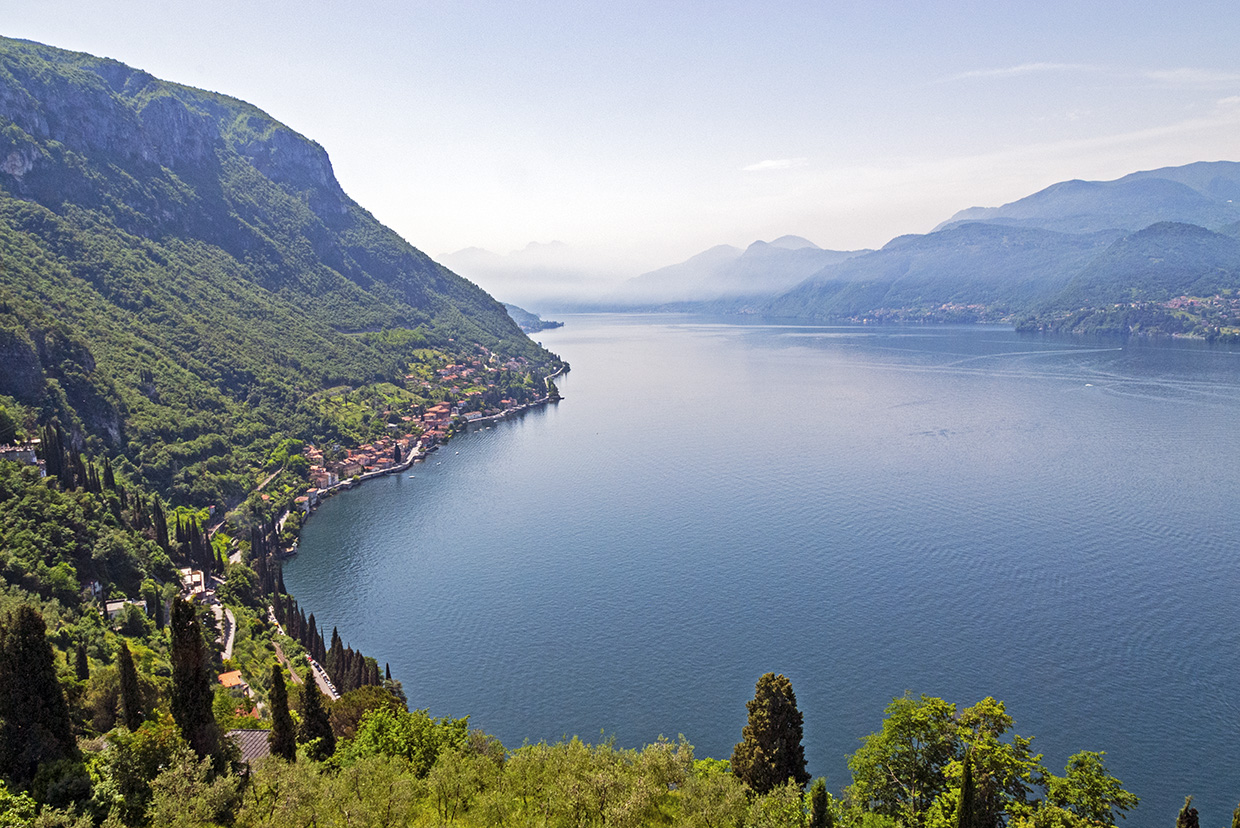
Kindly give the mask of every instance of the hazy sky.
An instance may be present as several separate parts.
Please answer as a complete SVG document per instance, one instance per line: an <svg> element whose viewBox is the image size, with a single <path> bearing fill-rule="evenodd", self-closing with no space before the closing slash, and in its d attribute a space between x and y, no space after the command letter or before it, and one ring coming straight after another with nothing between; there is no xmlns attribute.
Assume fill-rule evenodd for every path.
<svg viewBox="0 0 1240 828"><path fill-rule="evenodd" d="M792 232L836 249L879 246L897 234L926 231L961 207L1004 204L1063 178L1110 179L1135 170L1206 160L1240 160L1240 15L1233 2L958 2L953 4L861 2L702 3L698 2L359 2L41 0L7 4L0 33L115 58L161 77L246 99L324 146L347 193L432 256L475 245L501 253L553 239L645 268L671 263L718 243L743 244Z"/></svg>

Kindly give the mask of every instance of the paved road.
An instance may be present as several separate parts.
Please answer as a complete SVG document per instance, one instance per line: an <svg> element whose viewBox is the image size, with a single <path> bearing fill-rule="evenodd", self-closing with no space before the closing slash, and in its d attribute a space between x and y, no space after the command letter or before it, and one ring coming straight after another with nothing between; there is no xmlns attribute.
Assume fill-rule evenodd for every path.
<svg viewBox="0 0 1240 828"><path fill-rule="evenodd" d="M299 684L303 683L301 673L308 664L311 668L320 691L334 700L340 697L331 683L326 673L316 662L308 661L299 664L295 667L290 659L285 656L278 642L275 645L278 658L289 669L294 681ZM275 617L273 606L268 606L268 619L282 635L286 632Z"/></svg>
<svg viewBox="0 0 1240 828"><path fill-rule="evenodd" d="M216 602L211 605L217 624L223 626L225 639L222 654L223 660L231 659L235 640L236 624L235 617L231 611L220 603Z"/></svg>

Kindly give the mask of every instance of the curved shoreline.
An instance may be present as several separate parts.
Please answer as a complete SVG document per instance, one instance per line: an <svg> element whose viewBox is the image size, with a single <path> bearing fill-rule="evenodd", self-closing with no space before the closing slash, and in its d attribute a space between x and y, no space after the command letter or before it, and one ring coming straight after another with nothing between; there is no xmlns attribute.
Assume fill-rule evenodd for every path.
<svg viewBox="0 0 1240 828"><path fill-rule="evenodd" d="M368 480L406 471L416 463L423 460L441 447L437 442L424 447L420 438L406 459L397 464L361 474L354 478L343 480L324 488L307 490L308 501L302 522L302 528L322 502L341 491L355 488ZM496 414L467 421L466 427L480 423L498 421L562 399L558 393L554 398L548 394L529 403L506 409ZM552 374L543 377L546 391L550 391L552 379L567 372L569 366L565 364ZM291 548L280 556L286 558L295 555L300 536L300 526ZM291 509L277 517L277 524L281 526L292 510Z"/></svg>

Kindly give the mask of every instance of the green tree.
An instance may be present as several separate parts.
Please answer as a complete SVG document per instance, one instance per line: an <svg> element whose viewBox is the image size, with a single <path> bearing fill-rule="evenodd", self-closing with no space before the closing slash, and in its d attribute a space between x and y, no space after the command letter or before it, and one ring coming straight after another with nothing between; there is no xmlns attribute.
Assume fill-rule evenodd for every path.
<svg viewBox="0 0 1240 828"><path fill-rule="evenodd" d="M144 717L141 693L137 673L127 645L123 640L119 647L118 660L122 721L129 730L133 731L138 729Z"/></svg>
<svg viewBox="0 0 1240 828"><path fill-rule="evenodd" d="M974 794L973 814L977 828L996 828L1002 824L1005 815L1026 807L1033 786L1045 786L1046 771L1040 763L1042 757L1031 752L1031 739L1012 733L1013 719L1007 713L1003 702L988 697L961 711L957 723L957 731L962 744L970 757L970 771ZM946 774L949 780L962 779L961 759L947 765Z"/></svg>
<svg viewBox="0 0 1240 828"><path fill-rule="evenodd" d="M1191 806L1193 796L1187 796L1183 807L1177 817L1176 828L1199 828L1199 821L1197 809Z"/></svg>
<svg viewBox="0 0 1240 828"><path fill-rule="evenodd" d="M425 710L405 711L401 709L385 706L372 709L363 715L355 737L348 745L347 762L371 755L399 756L408 761L415 775L422 778L427 775L440 754L450 749L466 747L468 737L468 719L431 718Z"/></svg>
<svg viewBox="0 0 1240 828"><path fill-rule="evenodd" d="M213 713L214 683L199 621L194 606L178 597L173 603L170 628L171 644L172 682L170 702L172 714L186 741L200 757L221 757L221 734Z"/></svg>
<svg viewBox="0 0 1240 828"><path fill-rule="evenodd" d="M963 768L958 798L955 828L979 828L976 810L976 800L973 779L971 754L966 753L963 762Z"/></svg>
<svg viewBox="0 0 1240 828"><path fill-rule="evenodd" d="M680 811L685 822L694 828L721 828L740 824L748 807L748 788L731 772L728 761L711 759L694 761L691 772L679 789Z"/></svg>
<svg viewBox="0 0 1240 828"><path fill-rule="evenodd" d="M46 637L46 629L42 616L31 606L23 604L0 621L0 776L18 788L26 788L33 782L40 766L77 757L76 743L72 734L69 710L57 677L53 651Z"/></svg>
<svg viewBox="0 0 1240 828"><path fill-rule="evenodd" d="M1064 777L1049 777L1048 782L1047 802L1071 812L1094 824L1114 826L1116 815L1125 819L1124 812L1136 807L1139 801L1138 797L1124 789L1120 781L1108 773L1103 760L1105 752L1082 751L1070 757L1066 767Z"/></svg>
<svg viewBox="0 0 1240 828"><path fill-rule="evenodd" d="M17 442L18 432L18 425L16 421L5 406L0 405L0 445L13 444Z"/></svg>
<svg viewBox="0 0 1240 828"><path fill-rule="evenodd" d="M825 780L820 777L815 779L809 790L809 798L810 814L808 828L833 828L833 817L830 805L830 795L827 790Z"/></svg>
<svg viewBox="0 0 1240 828"><path fill-rule="evenodd" d="M313 672L308 669L301 690L301 710L302 720L297 740L299 744L307 744L307 751L312 759L321 760L331 756L335 749L335 737L331 727L329 715L323 705L322 696L316 685Z"/></svg>
<svg viewBox="0 0 1240 828"><path fill-rule="evenodd" d="M171 764L150 782L152 796L149 811L150 824L172 828L207 828L231 821L230 817L236 805L240 778L225 774L213 774L210 756L199 758L190 750L182 750L172 757Z"/></svg>
<svg viewBox="0 0 1240 828"><path fill-rule="evenodd" d="M783 674L766 673L757 681L754 699L747 703L748 721L742 731L742 741L735 746L731 760L732 772L757 793L765 794L792 778L801 789L809 781L802 743L803 722L790 681Z"/></svg>
<svg viewBox="0 0 1240 828"><path fill-rule="evenodd" d="M296 754L296 730L291 716L289 712L287 691L283 676L283 668L277 663L272 665L272 679L269 700L272 713L272 727L269 739L271 753L288 761L294 761Z"/></svg>
<svg viewBox="0 0 1240 828"><path fill-rule="evenodd" d="M82 681L86 681L90 676L89 662L85 642L79 641L75 649L75 673L77 678Z"/></svg>
<svg viewBox="0 0 1240 828"><path fill-rule="evenodd" d="M932 803L949 788L946 768L961 752L954 705L937 698L925 696L914 698L907 694L894 700L888 705L881 730L865 738L862 747L848 759L854 782L848 789L848 799L854 807L902 820L907 826L921 826Z"/></svg>
<svg viewBox="0 0 1240 828"><path fill-rule="evenodd" d="M108 748L100 753L91 770L97 778L93 793L96 809L101 813L111 812L127 825L142 825L151 799L151 782L165 768L169 767L177 753L188 748L176 724L167 713L152 717L132 732L117 728L106 736Z"/></svg>
<svg viewBox="0 0 1240 828"><path fill-rule="evenodd" d="M1240 828L1240 804L1238 804L1236 808L1233 812L1232 824L1232 828Z"/></svg>

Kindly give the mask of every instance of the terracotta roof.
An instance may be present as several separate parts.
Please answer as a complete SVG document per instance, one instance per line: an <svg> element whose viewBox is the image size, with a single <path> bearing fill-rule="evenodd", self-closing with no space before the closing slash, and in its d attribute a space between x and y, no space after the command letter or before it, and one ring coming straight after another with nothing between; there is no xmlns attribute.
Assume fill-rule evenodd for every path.
<svg viewBox="0 0 1240 828"><path fill-rule="evenodd" d="M229 688L245 683L239 670L235 670L219 674L218 680L224 687Z"/></svg>

